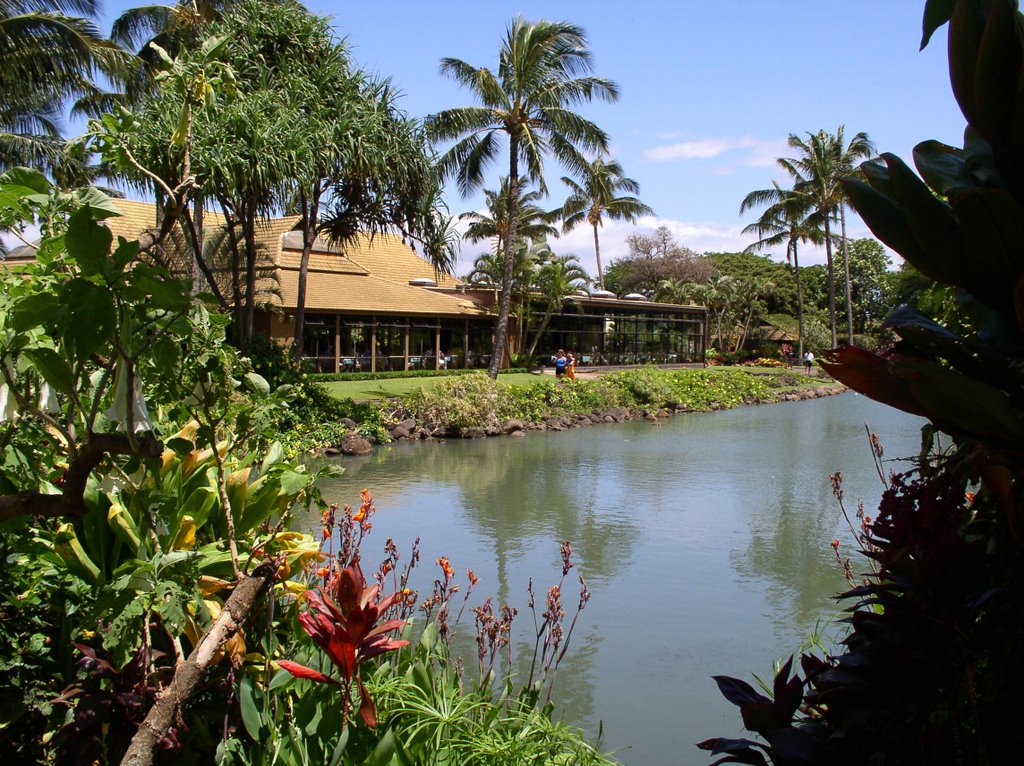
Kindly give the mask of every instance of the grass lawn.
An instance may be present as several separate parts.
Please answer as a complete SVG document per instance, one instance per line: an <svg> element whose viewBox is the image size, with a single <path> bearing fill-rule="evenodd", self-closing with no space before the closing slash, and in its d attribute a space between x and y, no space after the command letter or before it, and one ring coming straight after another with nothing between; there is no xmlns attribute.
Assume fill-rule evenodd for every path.
<svg viewBox="0 0 1024 766"><path fill-rule="evenodd" d="M421 388L429 389L450 378L440 377L404 378L357 381L331 381L322 384L332 396L341 399L349 398L360 401L407 395ZM550 376L535 375L528 373L518 373L516 374L500 374L498 380L502 383L518 385L532 385L542 380L551 379Z"/></svg>

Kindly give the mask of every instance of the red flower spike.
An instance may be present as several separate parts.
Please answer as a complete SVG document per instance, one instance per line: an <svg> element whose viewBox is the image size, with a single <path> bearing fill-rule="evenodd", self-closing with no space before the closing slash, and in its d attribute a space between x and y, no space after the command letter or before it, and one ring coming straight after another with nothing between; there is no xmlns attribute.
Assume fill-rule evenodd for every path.
<svg viewBox="0 0 1024 766"><path fill-rule="evenodd" d="M409 641L392 639L389 634L403 627L407 623L402 620L380 621L381 616L403 597L403 593L395 593L378 601L379 585L368 587L358 562L354 561L334 578L330 593L324 588L306 591L305 596L310 609L297 616L304 630L327 655L342 678L341 683L319 672L290 661L279 661L280 666L297 677L340 685L346 690L345 704L348 704L348 684L355 678L360 690L360 714L367 726L377 726L376 710L372 699L365 689L359 676L359 668L362 663L384 653L407 645Z"/></svg>

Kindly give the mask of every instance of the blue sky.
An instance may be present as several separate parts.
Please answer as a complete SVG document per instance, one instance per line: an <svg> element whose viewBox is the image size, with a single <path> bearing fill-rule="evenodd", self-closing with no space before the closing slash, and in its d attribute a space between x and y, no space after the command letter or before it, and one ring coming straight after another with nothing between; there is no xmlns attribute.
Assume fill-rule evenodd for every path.
<svg viewBox="0 0 1024 766"><path fill-rule="evenodd" d="M845 126L847 137L864 130L879 149L910 159L913 145L929 137L960 146L965 123L948 86L944 29L937 34L924 52L918 52L923 2L915 0L735 0L719 3L690 0L674 2L502 2L495 0L427 2L314 2L305 3L311 10L330 16L339 35L347 37L356 64L377 74L390 77L403 93L402 107L414 117L472 103L470 95L438 74L440 58L451 55L475 65L494 67L503 32L514 15L572 21L586 29L597 74L614 80L622 91L617 104L594 104L580 110L610 134L613 154L641 187L641 198L655 209L656 216L633 225L607 223L601 237L603 262L625 253L625 237L634 230L669 225L679 241L696 251L743 249L750 239L740 231L754 216L738 216L739 204L747 192L784 180L773 160L787 152L786 136ZM553 242L556 252L573 252L593 271L592 235L585 226ZM547 169L553 208L564 200L564 189L554 180L565 173L553 162ZM447 196L452 213L480 208L481 197L462 200L453 186ZM464 244L460 272L486 246ZM135 3L107 2L106 25L121 10ZM868 235L861 221L850 221L851 236ZM823 254L808 252L802 263L823 262ZM500 164L493 169L493 189L501 172Z"/></svg>

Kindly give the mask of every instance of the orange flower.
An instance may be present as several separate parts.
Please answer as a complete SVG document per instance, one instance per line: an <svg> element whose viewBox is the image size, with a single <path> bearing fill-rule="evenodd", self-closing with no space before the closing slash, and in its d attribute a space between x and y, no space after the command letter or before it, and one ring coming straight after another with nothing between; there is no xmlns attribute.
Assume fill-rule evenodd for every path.
<svg viewBox="0 0 1024 766"><path fill-rule="evenodd" d="M454 575L454 571L450 564L448 557L441 556L436 562L442 569L445 575L446 579L451 579Z"/></svg>
<svg viewBox="0 0 1024 766"><path fill-rule="evenodd" d="M973 507L975 497L975 493L968 491L966 495L967 508Z"/></svg>
<svg viewBox="0 0 1024 766"><path fill-rule="evenodd" d="M840 542L838 539L834 539L830 545L834 548L832 549L838 550L839 544L840 546Z"/></svg>
<svg viewBox="0 0 1024 766"><path fill-rule="evenodd" d="M471 585L474 586L479 582L479 578L471 569L467 569L467 576L469 580Z"/></svg>
<svg viewBox="0 0 1024 766"><path fill-rule="evenodd" d="M330 567L324 566L318 569L316 573L318 577L324 578L327 577L330 571Z"/></svg>

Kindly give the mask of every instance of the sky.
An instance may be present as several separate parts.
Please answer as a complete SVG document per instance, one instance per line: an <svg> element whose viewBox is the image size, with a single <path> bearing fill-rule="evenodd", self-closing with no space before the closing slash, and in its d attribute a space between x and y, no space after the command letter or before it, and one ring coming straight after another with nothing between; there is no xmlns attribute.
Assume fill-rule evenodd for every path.
<svg viewBox="0 0 1024 766"><path fill-rule="evenodd" d="M578 110L610 134L611 153L640 185L640 198L656 212L634 224L607 222L601 232L602 263L627 254L626 236L667 225L680 243L697 252L743 250L753 239L741 232L757 213L738 214L746 193L788 180L774 160L789 153L787 136L844 127L847 137L863 130L881 152L891 152L910 162L913 145L930 138L961 146L965 122L949 89L945 29L938 31L925 51L919 51L923 0L763 0L647 2L534 2L493 0L425 2L332 2L307 0L309 10L331 17L338 35L347 39L355 64L377 75L390 78L402 93L401 108L414 117L474 103L470 94L438 72L442 57L458 57L474 65L495 68L504 31L513 18L567 20L584 28L593 56L594 74L616 81L621 93L617 102L587 104ZM552 242L555 252L576 255L595 274L592 231L586 224ZM566 172L551 159L544 170L552 193L545 205L551 209L562 204L567 192L558 180ZM445 194L451 213L482 209L482 194L463 200L452 183ZM457 273L465 273L486 244L463 243ZM107 1L104 16L105 29L121 10L140 3ZM800 265L824 262L824 253L804 248ZM871 235L855 216L847 222L850 237ZM508 155L492 169L487 188L496 188ZM776 260L785 259L784 247L769 253Z"/></svg>

